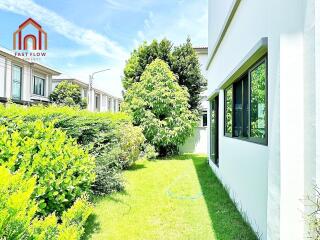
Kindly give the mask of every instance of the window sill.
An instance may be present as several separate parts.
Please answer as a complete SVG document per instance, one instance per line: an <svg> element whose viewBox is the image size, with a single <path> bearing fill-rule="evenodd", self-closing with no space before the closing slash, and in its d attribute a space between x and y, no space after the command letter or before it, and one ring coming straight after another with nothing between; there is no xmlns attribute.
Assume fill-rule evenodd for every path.
<svg viewBox="0 0 320 240"><path fill-rule="evenodd" d="M268 146L267 140L256 139L252 138L239 137L235 137L229 136L224 135L224 137L233 139L247 142L260 145L264 146Z"/></svg>

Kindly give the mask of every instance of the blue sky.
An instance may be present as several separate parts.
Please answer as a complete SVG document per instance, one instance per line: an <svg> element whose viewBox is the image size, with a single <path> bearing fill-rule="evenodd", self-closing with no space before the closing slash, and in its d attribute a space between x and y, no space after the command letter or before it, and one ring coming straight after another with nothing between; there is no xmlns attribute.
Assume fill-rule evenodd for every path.
<svg viewBox="0 0 320 240"><path fill-rule="evenodd" d="M132 50L145 40L159 39L166 37L176 44L184 42L188 35L195 46L207 46L207 0L93 0L89 1L83 0L0 0L0 45L12 50L12 34L24 20L31 17L39 22L48 34L48 56L42 60L44 64L48 65L66 74L87 81L89 73L109 67L110 71L95 76L95 86L120 97L121 91L121 77L125 61Z"/></svg>

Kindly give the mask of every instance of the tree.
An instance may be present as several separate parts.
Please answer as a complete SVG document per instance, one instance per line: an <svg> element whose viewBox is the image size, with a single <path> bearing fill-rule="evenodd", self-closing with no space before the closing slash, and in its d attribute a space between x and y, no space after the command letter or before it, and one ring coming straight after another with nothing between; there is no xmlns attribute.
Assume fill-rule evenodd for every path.
<svg viewBox="0 0 320 240"><path fill-rule="evenodd" d="M167 155L176 152L179 145L184 143L187 137L191 135L197 122L197 115L190 110L188 102L189 96L187 88L179 85L174 75L170 69L167 63L159 59L157 59L148 65L141 76L140 81L132 84L125 94L122 109L132 115L134 124L142 127L145 136L148 142L154 146L161 156Z"/></svg>
<svg viewBox="0 0 320 240"><path fill-rule="evenodd" d="M51 101L55 103L60 105L73 106L79 106L83 109L87 107L87 99L81 97L80 87L77 85L67 81L61 81L56 87L49 97Z"/></svg>
<svg viewBox="0 0 320 240"><path fill-rule="evenodd" d="M134 50L126 64L124 71L123 86L127 91L135 82L139 82L144 71L151 62L158 58L166 62L177 79L179 84L186 87L190 95L189 104L189 108L193 111L199 110L200 106L200 94L204 89L206 85L206 81L201 73L199 60L192 46L190 38L183 44L174 48L170 40L164 39L159 42L154 40L149 45L145 42L136 49Z"/></svg>

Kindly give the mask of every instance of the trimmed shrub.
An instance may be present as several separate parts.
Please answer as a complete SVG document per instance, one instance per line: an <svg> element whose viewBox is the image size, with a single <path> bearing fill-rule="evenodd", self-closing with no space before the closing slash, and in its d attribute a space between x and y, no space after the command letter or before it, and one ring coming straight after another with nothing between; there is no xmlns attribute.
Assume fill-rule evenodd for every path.
<svg viewBox="0 0 320 240"><path fill-rule="evenodd" d="M26 231L37 209L37 206L34 200L31 200L31 196L33 192L35 186L36 178L24 179L22 173L13 174L15 175L10 174L9 170L3 167L0 167L0 234L0 238L9 239L24 239L27 235Z"/></svg>
<svg viewBox="0 0 320 240"><path fill-rule="evenodd" d="M42 121L38 120L34 122L23 122L22 120L12 121L3 121L2 118L0 129L0 164L15 172L19 170L24 172L25 177L31 177L33 176L37 178L37 183L35 189L34 198L39 205L38 214L45 215L55 212L59 215L73 204L76 199L86 192L89 192L95 177L94 169L95 165L94 159L87 152L80 148L72 138L68 137L65 132L55 128L52 123L45 125Z"/></svg>
<svg viewBox="0 0 320 240"><path fill-rule="evenodd" d="M83 233L83 227L89 215L92 213L93 209L92 204L90 204L85 196L78 198L72 207L62 214L62 217L60 221L54 214L52 214L45 218L39 219L34 216L38 207L32 197L35 187L36 179L34 178L26 179L23 172L19 171L12 175L9 170L1 166L0 171L0 238L3 239L24 239L47 240L56 240L60 239L77 240L80 238Z"/></svg>
<svg viewBox="0 0 320 240"><path fill-rule="evenodd" d="M129 115L122 113L94 113L84 110L80 110L75 108L51 106L33 106L27 108L12 104L5 107L0 105L0 115L9 121L12 119L22 119L27 122L39 119L45 122L49 122L53 121L56 128L60 128L73 138L91 154L96 158L96 180L92 187L95 194L101 195L120 190L124 187L120 175L120 170L130 165L138 159L142 143L143 136L138 127L133 127Z"/></svg>
<svg viewBox="0 0 320 240"><path fill-rule="evenodd" d="M76 200L72 207L65 211L62 216L59 225L58 222L58 218L53 214L43 219L35 219L29 229L29 235L33 237L33 239L50 240L62 239L69 240L69 239L74 240L80 239L84 232L84 225L89 217L93 210L93 205L87 201L87 197L84 196Z"/></svg>

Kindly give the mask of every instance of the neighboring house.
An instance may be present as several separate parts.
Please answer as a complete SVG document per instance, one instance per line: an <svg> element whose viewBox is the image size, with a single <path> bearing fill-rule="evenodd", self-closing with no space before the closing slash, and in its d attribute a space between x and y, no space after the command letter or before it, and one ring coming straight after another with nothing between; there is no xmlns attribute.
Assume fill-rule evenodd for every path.
<svg viewBox="0 0 320 240"><path fill-rule="evenodd" d="M98 89L94 88L92 88L91 92L89 89L89 84L83 81L65 75L62 75L54 77L52 84L52 89L54 89L61 81L65 80L73 83L78 85L80 88L82 97L87 98L88 102L88 110L92 111L101 112L109 111L112 112L119 112L120 110L120 105L122 101L122 99L111 95L110 94Z"/></svg>
<svg viewBox="0 0 320 240"><path fill-rule="evenodd" d="M202 111L198 127L195 130L192 136L187 139L185 143L181 146L179 148L180 152L183 153L206 153L207 151L207 112L208 106L207 93L205 90L201 95L201 105ZM200 64L201 71L203 76L207 78L206 66L207 62L208 54L208 48L206 47L195 47L194 49L196 52L198 56Z"/></svg>
<svg viewBox="0 0 320 240"><path fill-rule="evenodd" d="M320 11L319 1L309 0L210 0L209 5L209 30L208 34L209 53L207 66L208 92L210 107L208 145L209 163L213 170L230 192L230 195L247 218L254 230L258 232L263 240L298 240L307 239L309 229L306 220L312 209L306 198L315 194L314 185L320 183Z"/></svg>
<svg viewBox="0 0 320 240"><path fill-rule="evenodd" d="M13 55L9 50L0 47L0 102L6 102L10 99L14 102L22 104L28 104L36 102L49 102L49 95L51 91L52 81L52 76L60 74L59 72L40 64L27 61Z"/></svg>

